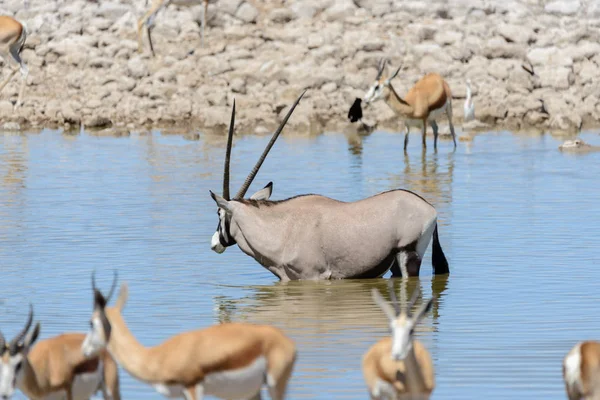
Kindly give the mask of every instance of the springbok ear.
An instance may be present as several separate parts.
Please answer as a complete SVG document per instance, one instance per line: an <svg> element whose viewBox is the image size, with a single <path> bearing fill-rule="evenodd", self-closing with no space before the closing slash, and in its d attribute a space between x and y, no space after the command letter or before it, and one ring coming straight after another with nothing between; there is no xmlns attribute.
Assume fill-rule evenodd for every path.
<svg viewBox="0 0 600 400"><path fill-rule="evenodd" d="M226 212L230 212L231 210L230 205L229 207L229 202L222 197L210 191L211 196L216 203L217 203L218 207L226 211Z"/></svg>
<svg viewBox="0 0 600 400"><path fill-rule="evenodd" d="M116 301L115 306L121 312L124 308L128 299L128 287L126 283L122 283L119 293L119 295Z"/></svg>
<svg viewBox="0 0 600 400"><path fill-rule="evenodd" d="M258 191L251 196L250 199L255 200L268 200L270 197L272 193L272 187L273 183L269 182L264 188Z"/></svg>
<svg viewBox="0 0 600 400"><path fill-rule="evenodd" d="M34 328L34 329L29 332L26 336L23 343L24 345L24 349L27 351L32 344L37 340L40 332L41 327L39 321Z"/></svg>
<svg viewBox="0 0 600 400"><path fill-rule="evenodd" d="M422 304L421 305L418 310L415 314L414 319L418 323L425 315L431 311L432 306L435 299L435 297L432 297L427 301Z"/></svg>
<svg viewBox="0 0 600 400"><path fill-rule="evenodd" d="M395 312L392 306L382 297L380 293L377 289L373 288L372 291L372 297L374 301L382 310L386 315L390 321L395 320L396 316Z"/></svg>

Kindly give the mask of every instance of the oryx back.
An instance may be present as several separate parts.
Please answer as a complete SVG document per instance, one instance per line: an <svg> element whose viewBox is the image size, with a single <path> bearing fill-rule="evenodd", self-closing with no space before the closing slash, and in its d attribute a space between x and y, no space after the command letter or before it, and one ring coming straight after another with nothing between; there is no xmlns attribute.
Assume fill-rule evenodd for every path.
<svg viewBox="0 0 600 400"><path fill-rule="evenodd" d="M237 228L235 232L239 247L267 267L282 266L287 279L319 279L370 278L379 277L389 270L397 254L407 250L423 253L430 241L437 219L437 213L433 207L419 196L404 190L393 190L354 202L343 202L319 195L308 195L277 202L266 201L256 202L244 200L245 206L234 215L233 220Z"/></svg>

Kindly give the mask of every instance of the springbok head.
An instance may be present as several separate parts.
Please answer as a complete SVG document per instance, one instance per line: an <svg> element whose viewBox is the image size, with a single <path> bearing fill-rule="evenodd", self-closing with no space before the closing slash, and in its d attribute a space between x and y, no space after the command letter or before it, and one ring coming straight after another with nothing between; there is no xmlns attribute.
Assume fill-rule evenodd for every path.
<svg viewBox="0 0 600 400"><path fill-rule="evenodd" d="M390 89L390 83L398 74L402 66L398 67L398 68L391 76L387 77L384 76L384 70L388 60L382 59L379 64L377 75L374 82L365 95L363 99L366 105L370 103L386 97Z"/></svg>
<svg viewBox="0 0 600 400"><path fill-rule="evenodd" d="M232 208L231 203L242 200L268 154L287 122L294 110L306 91L306 90L298 97L277 129L256 164L247 177L245 181L233 199L230 198L229 183L230 159L231 149L234 129L235 115L235 102L234 100L228 135L224 168L223 183L223 196L220 196L210 191L211 196L218 206L217 212L219 219L217 228L211 239L211 249L219 254L224 252L226 248L237 243L230 230L232 213ZM265 187L252 195L249 199L256 200L268 200L272 193L272 182L269 182Z"/></svg>
<svg viewBox="0 0 600 400"><path fill-rule="evenodd" d="M23 329L7 344L2 333L0 333L0 399L10 399L13 395L16 388L22 380L24 376L23 371L23 366L26 361L27 355L33 343L37 340L40 330L39 321L33 330L29 333L33 320L33 308L31 303L28 318Z"/></svg>
<svg viewBox="0 0 600 400"><path fill-rule="evenodd" d="M394 290L392 281L390 279L389 284L389 291L393 307L385 300L377 289L373 288L372 293L373 300L383 311L389 319L392 338L392 358L397 361L405 359L413 348L413 337L416 326L431 309L434 299L433 297L421 304L417 311L413 314L411 310L419 296L420 290L418 286L414 290L411 298L407 306L401 308L397 300Z"/></svg>
<svg viewBox="0 0 600 400"><path fill-rule="evenodd" d="M90 328L82 344L82 352L87 357L91 357L107 347L110 340L112 329L110 319L116 313L121 314L127 300L128 292L127 286L125 283L121 285L120 292L114 307L107 306L114 292L116 286L118 273L115 270L112 284L108 296L105 297L99 289L97 289L95 282L95 272L92 273L92 289L94 297L94 303L92 315L90 322Z"/></svg>

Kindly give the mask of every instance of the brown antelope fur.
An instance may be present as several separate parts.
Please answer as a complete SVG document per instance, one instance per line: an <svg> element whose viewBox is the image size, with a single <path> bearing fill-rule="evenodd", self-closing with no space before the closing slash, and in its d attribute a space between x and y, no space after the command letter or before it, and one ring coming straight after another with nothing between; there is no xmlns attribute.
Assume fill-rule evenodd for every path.
<svg viewBox="0 0 600 400"><path fill-rule="evenodd" d="M588 400L600 400L600 343L595 341L583 341L575 345L564 358L562 370L567 394L569 400L577 400L581 399Z"/></svg>
<svg viewBox="0 0 600 400"><path fill-rule="evenodd" d="M18 65L9 73L7 77L0 85L0 93L16 73L20 70L21 74L21 84L15 108L21 105L23 94L28 74L28 70L20 55L25 43L27 36L27 29L23 24L11 17L7 16L0 16L0 57L4 58L9 66L11 59Z"/></svg>
<svg viewBox="0 0 600 400"><path fill-rule="evenodd" d="M22 378L13 380L27 397L34 400L53 399L58 399L57 392L63 391L65 400L87 400L100 389L105 400L120 400L118 366L111 356L105 351L101 351L96 355L86 358L81 351L81 346L86 334L78 333L66 333L47 339L38 342L34 347L29 348L37 339L41 325L37 323L34 329L25 339L22 345L18 345L19 340L13 341L17 346L14 350L10 350L10 344L0 350L4 352L1 359L2 366L6 368L10 363L11 357L23 355L21 366ZM88 383L78 382L82 377L99 371L102 375L97 377L97 384L92 386ZM22 336L27 333L31 325L32 313L30 313L30 320L23 331ZM0 341L4 342L3 336ZM97 370L102 367L102 371Z"/></svg>
<svg viewBox="0 0 600 400"><path fill-rule="evenodd" d="M438 73L428 73L414 84L403 99L394 89L390 82L399 74L400 66L391 77L384 77L383 71L387 62L382 59L375 82L364 97L365 104L381 99L398 115L405 120L406 130L404 142L404 151L407 147L410 127L420 127L422 132L422 145L426 149L426 133L427 121L431 125L434 135L434 148L437 148L438 130L437 120L445 114L448 120L454 146L456 148L455 130L452 121L452 96L450 88L446 81Z"/></svg>
<svg viewBox="0 0 600 400"><path fill-rule="evenodd" d="M209 0L153 0L150 7L146 13L137 21L138 53L143 51L142 31L145 24L146 26L146 30L152 55L155 56L154 48L151 35L152 23L157 14L162 8L167 6L170 4L185 6L191 6L203 3L204 7L201 25L201 45L204 46L204 41L206 21L206 15L207 13Z"/></svg>
<svg viewBox="0 0 600 400"><path fill-rule="evenodd" d="M372 290L373 299L382 309L389 319L392 336L382 339L372 346L363 356L362 365L363 375L368 388L371 399L395 399L405 395L410 395L410 398L429 398L435 387L434 369L431 357L426 348L417 340L413 338L415 326L431 308L434 298L430 299L422 304L414 315L410 311L420 292L417 287L407 307L401 309L398 304L394 293L393 284L390 279L390 294L392 299L393 309L383 298L377 289Z"/></svg>
<svg viewBox="0 0 600 400"><path fill-rule="evenodd" d="M199 330L190 331L178 334L153 347L146 347L139 343L129 330L122 316L122 312L128 296L127 286L124 282L121 286L119 296L114 307L106 306L106 298L95 288L95 305L92 317L92 326L97 321L106 321L97 326L104 326L100 336L104 335L109 326L108 343L102 338L94 337L92 330L83 346L84 354L87 350L86 347L104 341L104 345L123 368L135 378L152 385L160 393L167 396L166 391L175 390L167 397L184 397L189 400L201 400L205 394L223 398L217 393L212 393L208 382L213 376L235 371L256 364L262 356L266 362L264 371L260 372L261 382L258 389L235 398L250 399L260 395L260 386L266 382L272 400L283 400L296 358L296 345L282 331L274 327L239 323L226 323ZM221 382L221 386L231 386L237 383L233 381Z"/></svg>

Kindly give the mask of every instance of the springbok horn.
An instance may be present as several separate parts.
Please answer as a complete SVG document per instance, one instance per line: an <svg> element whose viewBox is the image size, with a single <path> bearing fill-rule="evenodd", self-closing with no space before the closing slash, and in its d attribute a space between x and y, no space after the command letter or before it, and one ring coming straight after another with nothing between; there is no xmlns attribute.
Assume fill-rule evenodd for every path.
<svg viewBox="0 0 600 400"><path fill-rule="evenodd" d="M224 167L223 186L223 196L225 200L230 200L230 182L229 184L230 176L230 157L231 153L232 141L234 131L235 113L235 98L233 101L233 106L230 124L227 141L225 161Z"/></svg>
<svg viewBox="0 0 600 400"><path fill-rule="evenodd" d="M114 274L113 281L109 292L107 297L106 298L106 304L108 304L113 294L116 287L118 274L116 270L115 269Z"/></svg>
<svg viewBox="0 0 600 400"><path fill-rule="evenodd" d="M236 200L241 200L246 193L252 182L258 172L268 153L272 147L292 113L301 99L304 95L307 89L305 89L302 93L297 99L290 109L282 122L276 131L273 135L271 139L260 158L246 179L244 183L234 198Z"/></svg>
<svg viewBox="0 0 600 400"><path fill-rule="evenodd" d="M417 283L417 285L413 292L410 300L407 306L407 312L410 318L411 315L412 317L412 311L411 313L412 308L416 302L420 294L420 288Z"/></svg>
<svg viewBox="0 0 600 400"><path fill-rule="evenodd" d="M381 77L383 73L387 60L384 58L383 57L380 61L378 68L378 72L376 78L376 80L379 80Z"/></svg>
<svg viewBox="0 0 600 400"><path fill-rule="evenodd" d="M388 279L388 289L396 315L397 316L399 315L401 310L400 309L396 295L394 289L394 287L392 279Z"/></svg>
<svg viewBox="0 0 600 400"><path fill-rule="evenodd" d="M402 67L402 65L400 65L396 71L390 77L386 79L386 83L389 84L398 74Z"/></svg>
<svg viewBox="0 0 600 400"><path fill-rule="evenodd" d="M19 343L23 340L31 326L33 321L33 307L30 302L30 308L28 318L25 324L25 326L11 341L9 345L9 351L12 356L17 353Z"/></svg>
<svg viewBox="0 0 600 400"><path fill-rule="evenodd" d="M116 270L114 272L114 276L112 284L110 291L108 295L105 299L107 304L112 296L115 288L116 286L117 278L118 274ZM93 271L92 274L92 287L94 293L97 290L95 282L95 271Z"/></svg>

